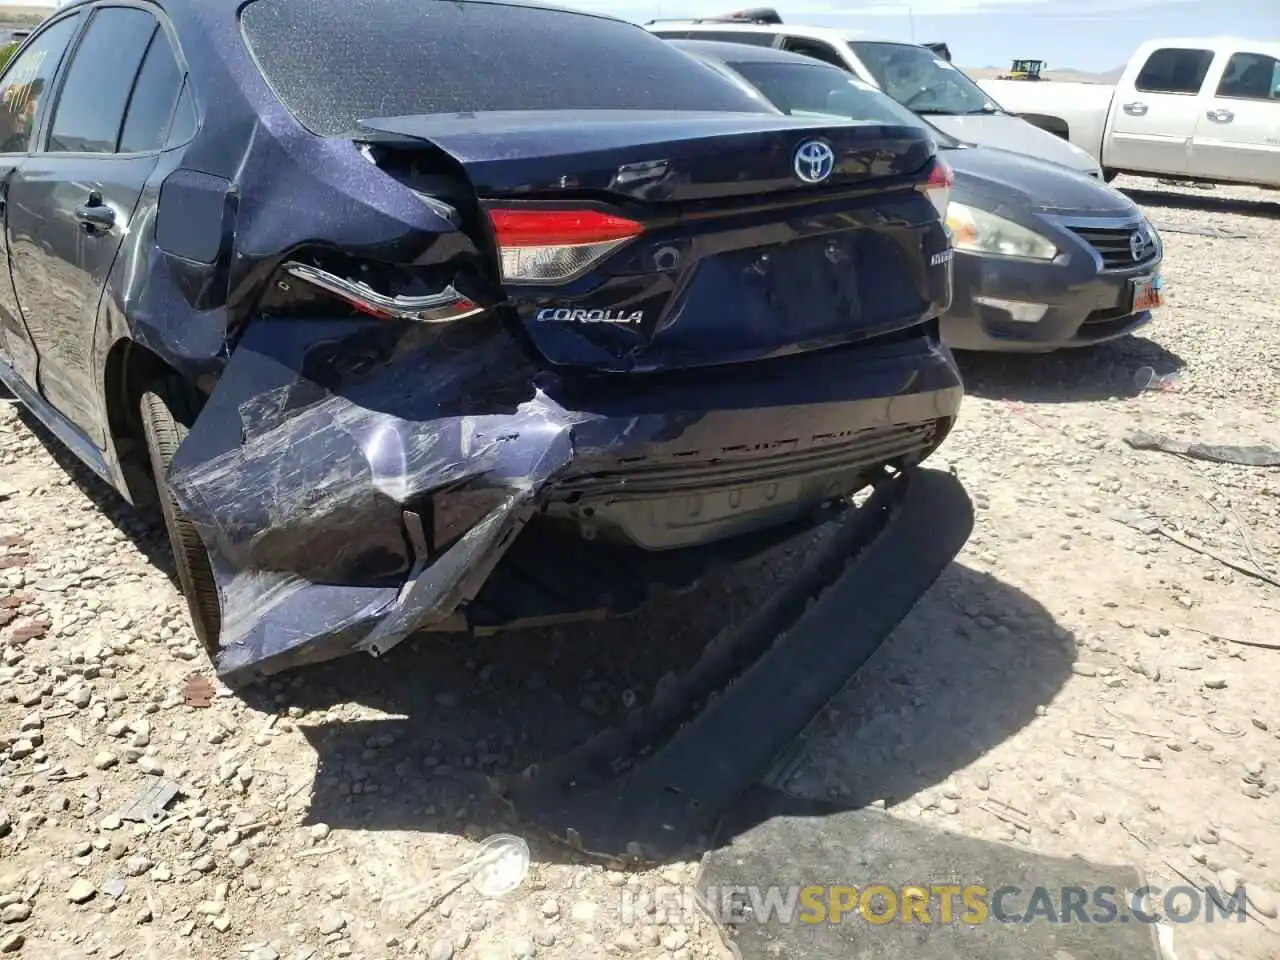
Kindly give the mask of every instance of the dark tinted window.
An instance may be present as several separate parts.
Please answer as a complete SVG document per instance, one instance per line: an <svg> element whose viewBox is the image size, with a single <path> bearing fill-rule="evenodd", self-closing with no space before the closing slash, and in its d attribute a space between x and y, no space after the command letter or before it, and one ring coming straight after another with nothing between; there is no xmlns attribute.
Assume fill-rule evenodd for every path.
<svg viewBox="0 0 1280 960"><path fill-rule="evenodd" d="M771 47L777 38L777 34L749 31L689 31L687 35L690 39L697 40L732 42L767 47Z"/></svg>
<svg viewBox="0 0 1280 960"><path fill-rule="evenodd" d="M770 113L782 113L761 92L731 67L720 59L702 52L694 46L679 47L722 80L726 80L742 89ZM678 45L683 41L676 41Z"/></svg>
<svg viewBox="0 0 1280 960"><path fill-rule="evenodd" d="M183 76L167 36L163 30L157 30L144 59L128 106L119 146L120 153L146 152L160 149L165 143L174 109L182 88Z"/></svg>
<svg viewBox="0 0 1280 960"><path fill-rule="evenodd" d="M1136 81L1136 89L1145 92L1196 94L1202 85L1213 58L1212 52L1207 50L1171 48L1163 48L1153 52L1145 63Z"/></svg>
<svg viewBox="0 0 1280 960"><path fill-rule="evenodd" d="M783 43L783 49L813 58L836 67L844 67L844 61L836 50L829 44L807 38L787 37Z"/></svg>
<svg viewBox="0 0 1280 960"><path fill-rule="evenodd" d="M244 37L277 95L304 126L324 137L349 133L360 119L400 115L543 110L608 110L759 111L748 96L730 85L707 83L705 69L643 28L615 20L558 10L483 2L364 0L318 3L309 0L253 0L241 13Z"/></svg>
<svg viewBox="0 0 1280 960"><path fill-rule="evenodd" d="M980 114L999 110L998 106L969 78L950 63L925 47L909 44L863 41L850 41L849 45L883 91L895 101L921 114L952 115Z"/></svg>
<svg viewBox="0 0 1280 960"><path fill-rule="evenodd" d="M51 25L11 64L0 82L0 153L26 152L29 148L36 115L80 20L79 15L66 18Z"/></svg>
<svg viewBox="0 0 1280 960"><path fill-rule="evenodd" d="M1231 57L1216 92L1219 97L1242 99L1273 100L1280 99L1280 62L1275 58L1261 54L1249 53L1237 53Z"/></svg>
<svg viewBox="0 0 1280 960"><path fill-rule="evenodd" d="M137 9L118 7L99 9L93 16L74 54L58 97L48 147L50 152L80 152L109 153L115 150L126 108L138 70L157 24L150 14Z"/></svg>
<svg viewBox="0 0 1280 960"><path fill-rule="evenodd" d="M838 69L815 63L812 67L799 63L769 62L732 62L728 64L759 90L784 113L799 116L829 117L871 123L924 129L938 140L939 134L911 111Z"/></svg>

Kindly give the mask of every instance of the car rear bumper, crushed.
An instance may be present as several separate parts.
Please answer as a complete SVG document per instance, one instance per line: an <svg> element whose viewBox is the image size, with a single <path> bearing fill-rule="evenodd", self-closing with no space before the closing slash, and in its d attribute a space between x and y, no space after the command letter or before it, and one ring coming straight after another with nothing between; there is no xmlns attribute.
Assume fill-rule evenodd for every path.
<svg viewBox="0 0 1280 960"><path fill-rule="evenodd" d="M497 319L481 317L464 324L433 327L344 320L258 319L248 326L172 466L169 484L207 545L220 593L223 629L217 671L229 684L359 650L380 655L418 629L486 628L553 618L593 607L586 583L548 584L535 601L517 603L506 554L534 563L543 549L543 576L554 576L554 559L593 549L605 560L587 566L618 571L594 586L603 607L642 603L646 580L686 585L713 561L744 559L809 523L823 504L862 487L886 462L911 467L943 440L962 400L961 382L949 351L928 328L873 343L673 376L567 379L537 368Z"/></svg>

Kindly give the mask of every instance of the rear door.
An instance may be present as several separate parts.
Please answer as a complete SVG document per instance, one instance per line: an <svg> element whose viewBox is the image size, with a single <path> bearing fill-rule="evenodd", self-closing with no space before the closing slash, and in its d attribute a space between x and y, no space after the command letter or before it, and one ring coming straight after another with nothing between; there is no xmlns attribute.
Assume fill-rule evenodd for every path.
<svg viewBox="0 0 1280 960"><path fill-rule="evenodd" d="M91 11L88 22L59 81L56 103L36 150L20 167L10 186L9 229L13 286L39 355L39 387L47 401L101 447L105 439L105 425L99 421L93 358L96 317L101 294L143 187L158 160L154 134L141 133L125 121L140 71L156 40L157 61L173 60L168 41L154 14L143 7L104 5Z"/></svg>
<svg viewBox="0 0 1280 960"><path fill-rule="evenodd" d="M1162 47L1151 51L1134 76L1130 70L1122 79L1116 90L1108 135L1103 148L1102 166L1114 169L1180 175L1188 174L1190 149L1201 107L1199 95L1214 58L1214 50L1189 47Z"/></svg>
<svg viewBox="0 0 1280 960"><path fill-rule="evenodd" d="M1190 174L1212 180L1230 180L1280 186L1280 59L1264 53L1241 50L1224 57L1223 69L1210 74L1208 92L1201 100L1191 155Z"/></svg>
<svg viewBox="0 0 1280 960"><path fill-rule="evenodd" d="M49 22L18 57L11 61L0 80L0 215L7 220L8 192L15 174L23 163L34 139L39 120L48 112L54 78L82 18L78 12ZM0 359L12 368L22 380L34 389L38 379L36 348L18 305L10 275L10 233L6 228L0 234Z"/></svg>

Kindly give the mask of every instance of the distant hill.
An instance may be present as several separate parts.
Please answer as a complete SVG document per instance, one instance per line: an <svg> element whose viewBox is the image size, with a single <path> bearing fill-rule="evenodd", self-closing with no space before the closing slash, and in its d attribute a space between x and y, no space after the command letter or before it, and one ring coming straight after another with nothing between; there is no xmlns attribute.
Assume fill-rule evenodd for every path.
<svg viewBox="0 0 1280 960"><path fill-rule="evenodd" d="M1069 68L1055 69L1045 69L1042 73L1042 78L1048 80L1108 84L1116 84L1124 70L1122 66L1101 72L1088 72ZM994 79L1007 72L1009 67L988 67L978 68L961 68L966 74L975 79Z"/></svg>

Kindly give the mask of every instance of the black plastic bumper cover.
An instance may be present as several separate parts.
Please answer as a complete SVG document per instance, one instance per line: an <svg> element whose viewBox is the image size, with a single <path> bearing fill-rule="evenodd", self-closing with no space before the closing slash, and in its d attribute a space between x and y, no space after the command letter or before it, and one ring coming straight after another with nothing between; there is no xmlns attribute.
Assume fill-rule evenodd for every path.
<svg viewBox="0 0 1280 960"><path fill-rule="evenodd" d="M498 320L485 316L454 325L391 324L385 321L258 319L249 324L170 469L170 486L208 548L224 614L217 671L229 684L359 650L380 655L418 629L451 629L535 511L545 507L572 464L668 457L730 433L768 445L786 436L810 448L847 439L831 433L835 424L852 433L952 421L963 393L953 359L935 337L766 360L759 370L710 371L651 389L629 382L583 388L536 368ZM764 424L770 435L754 435L743 424Z"/></svg>

